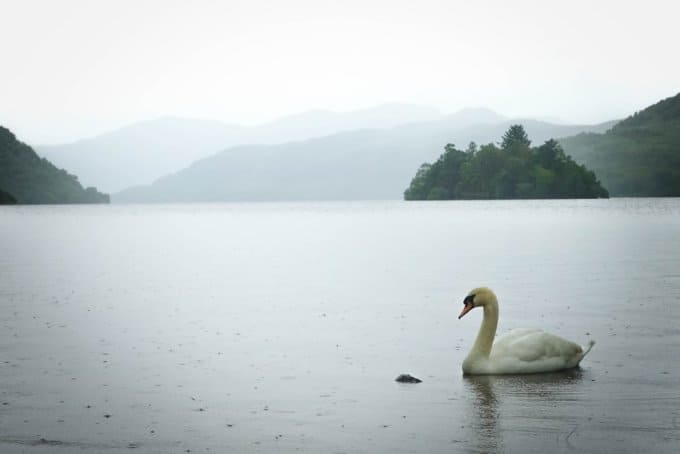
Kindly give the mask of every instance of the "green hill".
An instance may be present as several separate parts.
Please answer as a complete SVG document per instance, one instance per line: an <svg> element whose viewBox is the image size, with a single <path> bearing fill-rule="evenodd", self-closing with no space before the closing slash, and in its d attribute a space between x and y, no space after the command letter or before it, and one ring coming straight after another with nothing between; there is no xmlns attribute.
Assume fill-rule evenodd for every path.
<svg viewBox="0 0 680 454"><path fill-rule="evenodd" d="M595 174L572 160L554 139L549 140L539 147L532 147L522 125L513 125L506 131L500 147L490 143L479 148L472 142L465 152L448 143L444 152L434 164L423 163L404 195L405 200L491 199L566 198L589 198L608 197L608 193L598 182Z"/></svg>
<svg viewBox="0 0 680 454"><path fill-rule="evenodd" d="M621 121L604 134L587 133L560 139L565 152L597 173L603 184L613 196L680 196L680 94L663 100Z"/></svg>
<svg viewBox="0 0 680 454"><path fill-rule="evenodd" d="M76 177L69 174L64 170L56 167L47 160L38 156L31 147L17 140L13 133L0 125L0 187L5 195L0 196L10 203L12 199L21 204L50 204L73 203L109 203L109 195L100 193L93 186L84 190Z"/></svg>

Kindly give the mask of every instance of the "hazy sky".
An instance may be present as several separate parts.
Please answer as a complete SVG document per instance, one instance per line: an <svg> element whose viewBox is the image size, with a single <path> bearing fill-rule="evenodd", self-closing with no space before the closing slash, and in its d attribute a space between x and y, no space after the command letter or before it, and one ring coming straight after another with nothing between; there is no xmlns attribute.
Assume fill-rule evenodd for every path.
<svg viewBox="0 0 680 454"><path fill-rule="evenodd" d="M168 115L212 118L237 123L252 123L311 109L351 110L388 102L426 103L449 113L464 107L488 107L507 115L553 117L572 122L598 122L622 116L680 91L680 61L678 57L680 0L648 0L641 2L598 0L547 1L313 0L258 1L86 0L0 0L0 123L13 129L23 140L34 144L60 142L93 135L134 121Z"/></svg>

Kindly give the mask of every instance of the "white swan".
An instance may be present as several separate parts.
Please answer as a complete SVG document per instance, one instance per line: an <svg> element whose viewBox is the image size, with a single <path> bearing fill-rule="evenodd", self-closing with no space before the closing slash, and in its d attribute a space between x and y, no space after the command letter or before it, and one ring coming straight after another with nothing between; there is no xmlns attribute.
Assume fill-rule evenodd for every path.
<svg viewBox="0 0 680 454"><path fill-rule="evenodd" d="M528 329L516 329L502 336L494 343L499 314L497 298L490 289L482 287L471 290L464 300L464 307L458 318L461 318L475 307L483 307L483 320L477 337L473 347L461 366L465 375L500 374L519 374L551 372L577 367L594 344L593 340L583 347L575 343L540 330Z"/></svg>

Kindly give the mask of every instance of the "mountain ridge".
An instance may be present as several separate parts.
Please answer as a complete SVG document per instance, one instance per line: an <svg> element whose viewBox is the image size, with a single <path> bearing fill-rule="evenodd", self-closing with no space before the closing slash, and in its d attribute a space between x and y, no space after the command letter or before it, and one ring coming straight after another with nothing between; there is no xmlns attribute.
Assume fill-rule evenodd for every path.
<svg viewBox="0 0 680 454"><path fill-rule="evenodd" d="M389 128L401 124L439 119L443 116L436 109L425 106L401 103L392 103L349 112L311 111L284 117L255 126L240 126L207 119L196 119L167 116L135 123L92 137L65 144L36 146L37 151L57 164L79 175L81 180L113 192L135 185L152 182L163 175L180 170L197 160L232 146L247 144L272 144L323 136L354 129Z"/></svg>
<svg viewBox="0 0 680 454"><path fill-rule="evenodd" d="M456 128L443 119L436 122L406 124L388 129L350 131L308 140L272 145L254 145L233 147L197 161L183 170L161 177L152 184L134 187L112 194L113 203L297 200L341 200L400 199L415 170L424 162L436 159L444 145L453 141L464 145L473 140L482 143L491 142L501 136L513 119L497 123L466 125ZM610 124L584 126L572 125L566 126L537 121L524 121L527 131L536 141L569 135L582 131L601 131Z"/></svg>

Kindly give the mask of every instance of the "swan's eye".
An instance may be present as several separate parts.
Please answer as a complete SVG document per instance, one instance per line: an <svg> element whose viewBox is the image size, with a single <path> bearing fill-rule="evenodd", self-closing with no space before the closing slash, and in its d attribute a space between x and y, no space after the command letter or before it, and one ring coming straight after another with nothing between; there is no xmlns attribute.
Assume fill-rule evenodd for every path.
<svg viewBox="0 0 680 454"><path fill-rule="evenodd" d="M465 298L463 303L466 304L470 303L471 304L474 306L474 300L475 294L470 294L472 295L469 295Z"/></svg>

